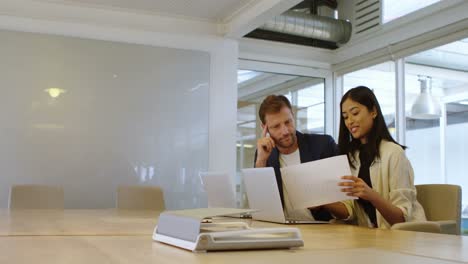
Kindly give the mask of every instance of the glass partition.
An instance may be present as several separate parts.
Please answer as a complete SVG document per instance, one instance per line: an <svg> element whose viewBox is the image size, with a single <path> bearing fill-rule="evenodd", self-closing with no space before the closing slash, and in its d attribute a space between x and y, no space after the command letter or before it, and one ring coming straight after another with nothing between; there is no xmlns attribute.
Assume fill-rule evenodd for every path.
<svg viewBox="0 0 468 264"><path fill-rule="evenodd" d="M12 184L51 184L65 187L65 208L114 208L117 185L158 185L163 188L167 208L174 209L206 206L206 199L198 174L208 169L208 138L210 58L208 53L202 52L47 35L27 33L0 31L1 46L0 113L0 207L7 207L9 188Z"/></svg>

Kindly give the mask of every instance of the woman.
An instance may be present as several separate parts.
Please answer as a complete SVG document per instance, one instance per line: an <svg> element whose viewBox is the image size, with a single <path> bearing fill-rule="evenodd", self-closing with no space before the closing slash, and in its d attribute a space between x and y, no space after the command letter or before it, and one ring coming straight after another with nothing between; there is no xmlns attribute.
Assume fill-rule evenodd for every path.
<svg viewBox="0 0 468 264"><path fill-rule="evenodd" d="M348 156L352 174L358 176L342 176L343 181L339 184L347 195L359 199L324 205L337 219L351 220L362 226L385 228L390 228L393 224L411 221L425 221L425 215L422 207L416 199L413 170L409 161L404 154L405 147L397 143L391 136L386 125L378 102L373 92L368 87L360 86L348 91L343 97L340 104L340 108L342 112L340 119L339 147L341 153Z"/></svg>

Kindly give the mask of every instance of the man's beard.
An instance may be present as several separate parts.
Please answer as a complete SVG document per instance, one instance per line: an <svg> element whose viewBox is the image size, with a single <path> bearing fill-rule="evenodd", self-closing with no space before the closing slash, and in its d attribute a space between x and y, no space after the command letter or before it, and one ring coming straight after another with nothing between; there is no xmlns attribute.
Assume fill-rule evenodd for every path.
<svg viewBox="0 0 468 264"><path fill-rule="evenodd" d="M274 140L277 147L284 148L288 148L292 147L295 143L296 142L295 138L293 134L289 134L290 139L291 139L289 144L287 145L283 144L280 140L275 140L277 139Z"/></svg>

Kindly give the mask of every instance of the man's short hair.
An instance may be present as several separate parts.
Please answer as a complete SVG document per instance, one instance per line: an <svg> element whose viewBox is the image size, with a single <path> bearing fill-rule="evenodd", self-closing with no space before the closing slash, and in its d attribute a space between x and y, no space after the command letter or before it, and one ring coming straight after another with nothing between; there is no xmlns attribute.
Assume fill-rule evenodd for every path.
<svg viewBox="0 0 468 264"><path fill-rule="evenodd" d="M266 114L274 114L280 112L281 109L286 106L287 107L292 111L292 109L291 105L289 101L286 96L280 95L268 95L263 101L260 106L259 111L259 117L263 125L264 123L265 125L265 118Z"/></svg>

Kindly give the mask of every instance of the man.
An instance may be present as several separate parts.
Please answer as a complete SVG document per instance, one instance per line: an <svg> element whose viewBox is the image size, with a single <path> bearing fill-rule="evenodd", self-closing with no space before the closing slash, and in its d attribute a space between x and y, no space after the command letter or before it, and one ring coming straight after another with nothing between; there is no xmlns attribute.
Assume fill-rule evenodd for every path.
<svg viewBox="0 0 468 264"><path fill-rule="evenodd" d="M255 155L255 167L273 167L275 172L278 187L284 210L287 218L297 220L328 220L332 218L330 214L319 207L312 210L305 208L293 210L292 205L288 198L287 190L284 188L280 168L334 156L338 154L338 149L336 143L330 135L304 134L296 131L294 118L291 105L289 101L285 96L270 95L264 99L259 110L259 116L262 123L262 136L257 142L257 151Z"/></svg>

